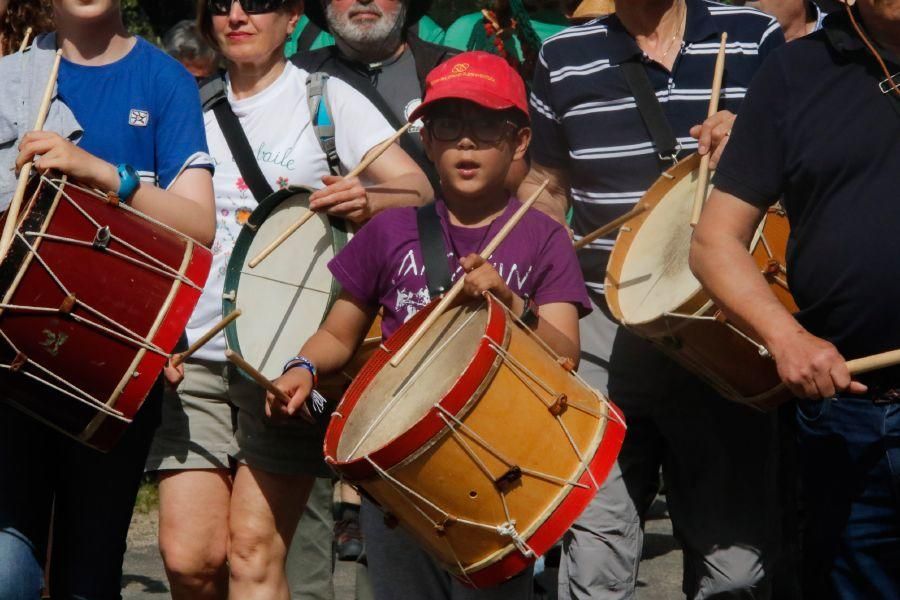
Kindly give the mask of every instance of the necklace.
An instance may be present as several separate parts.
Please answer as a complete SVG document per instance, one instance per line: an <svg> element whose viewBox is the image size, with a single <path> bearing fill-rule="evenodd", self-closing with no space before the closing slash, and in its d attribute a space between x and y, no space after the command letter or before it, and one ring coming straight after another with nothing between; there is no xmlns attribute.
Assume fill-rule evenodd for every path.
<svg viewBox="0 0 900 600"><path fill-rule="evenodd" d="M655 58L656 62L661 63L669 54L673 48L677 46L676 41L683 36L683 31L686 26L686 7L684 2L679 2L679 11L680 13L679 24L674 33L665 50L662 54Z"/></svg>

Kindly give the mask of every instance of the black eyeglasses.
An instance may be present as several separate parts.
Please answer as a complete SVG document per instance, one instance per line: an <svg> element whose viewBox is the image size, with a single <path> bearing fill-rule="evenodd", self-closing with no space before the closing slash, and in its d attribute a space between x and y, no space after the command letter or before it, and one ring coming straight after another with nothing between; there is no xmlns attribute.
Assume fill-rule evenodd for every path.
<svg viewBox="0 0 900 600"><path fill-rule="evenodd" d="M465 119L461 117L439 116L426 120L426 126L430 133L436 140L448 142L459 140L465 131L471 133L476 140L487 144L493 144L500 141L511 132L517 130L517 125L508 119L490 118Z"/></svg>
<svg viewBox="0 0 900 600"><path fill-rule="evenodd" d="M212 14L221 16L229 14L234 1L238 1L245 13L250 14L260 14L273 12L279 9L285 4L285 0L208 0L208 8Z"/></svg>

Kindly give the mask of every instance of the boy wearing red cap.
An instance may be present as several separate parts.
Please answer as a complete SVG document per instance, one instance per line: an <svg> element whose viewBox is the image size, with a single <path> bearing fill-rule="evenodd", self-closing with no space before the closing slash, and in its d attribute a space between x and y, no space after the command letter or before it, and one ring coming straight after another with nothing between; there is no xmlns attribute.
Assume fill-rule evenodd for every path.
<svg viewBox="0 0 900 600"><path fill-rule="evenodd" d="M524 320L560 355L579 358L578 320L590 307L569 234L561 225L536 210L529 211L486 262L477 256L521 204L504 190L504 181L510 165L525 154L530 138L525 87L521 78L502 58L483 52L469 52L458 56L436 68L427 76L425 99L409 120L423 119L422 141L441 178L441 193L434 209L444 250L437 257L447 262L449 280L465 277L464 296L474 300L489 290L516 314L530 316ZM318 332L305 343L290 369L274 383L292 399L286 406L269 394L267 401L272 414L293 416L302 410L313 386L313 369L321 375L339 371L351 357L380 307L383 312L382 331L385 338L431 300L424 254L417 223L417 208L389 209L372 219L328 266L344 290ZM490 590L470 590L446 573L400 529L388 529L373 504L364 502L361 517L372 585L376 600L417 599L530 599L532 587L530 571Z"/></svg>

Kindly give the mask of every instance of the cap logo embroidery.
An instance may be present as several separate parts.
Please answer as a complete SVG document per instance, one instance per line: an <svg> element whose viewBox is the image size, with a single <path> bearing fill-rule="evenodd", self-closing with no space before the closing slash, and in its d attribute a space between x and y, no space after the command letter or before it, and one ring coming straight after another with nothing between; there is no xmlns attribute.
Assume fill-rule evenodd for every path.
<svg viewBox="0 0 900 600"><path fill-rule="evenodd" d="M468 69L470 65L467 63L459 63L452 68L452 72L455 74L459 74L463 73Z"/></svg>

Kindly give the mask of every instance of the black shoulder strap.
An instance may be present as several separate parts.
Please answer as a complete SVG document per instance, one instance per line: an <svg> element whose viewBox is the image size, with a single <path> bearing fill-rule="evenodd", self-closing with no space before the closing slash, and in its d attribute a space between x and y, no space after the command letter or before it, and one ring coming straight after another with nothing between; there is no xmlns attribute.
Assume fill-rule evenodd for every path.
<svg viewBox="0 0 900 600"><path fill-rule="evenodd" d="M309 20L301 33L297 41L296 52L302 52L309 51L317 38L322 31L316 24Z"/></svg>
<svg viewBox="0 0 900 600"><path fill-rule="evenodd" d="M635 60L629 60L621 63L621 68L634 98L641 116L656 148L661 160L672 160L679 152L680 146L664 113L657 97L653 89L644 67L641 63Z"/></svg>
<svg viewBox="0 0 900 600"><path fill-rule="evenodd" d="M200 94L204 112L211 109L222 131L230 151L244 180L257 202L261 201L274 192L261 170L245 133L242 128L227 99L224 77L220 75L206 81L201 87Z"/></svg>
<svg viewBox="0 0 900 600"><path fill-rule="evenodd" d="M417 77L424 95L426 77L433 69L443 62L459 53L458 51L447 47L424 41L410 28L407 41L415 62Z"/></svg>
<svg viewBox="0 0 900 600"><path fill-rule="evenodd" d="M447 258L448 253L444 241L443 233L436 207L436 203L433 202L417 209L417 223L420 247L422 252L428 286L429 294L432 299L442 295L449 289L451 282L451 276Z"/></svg>

